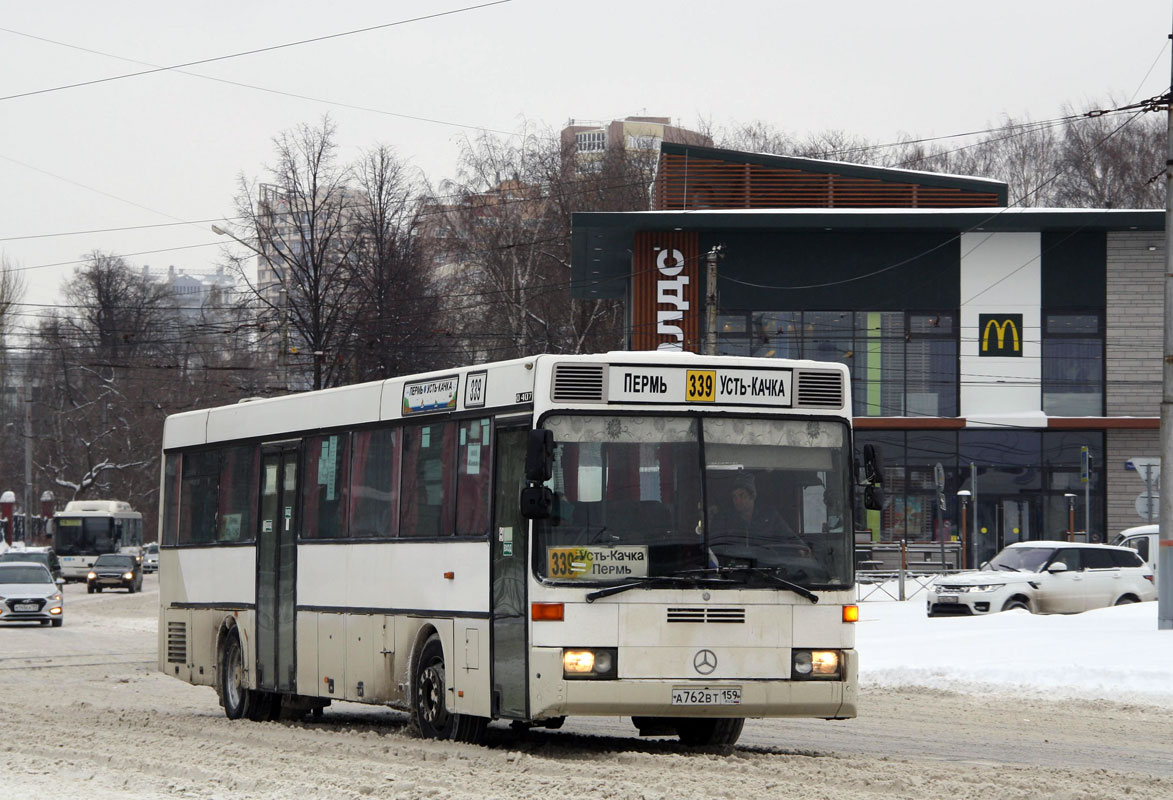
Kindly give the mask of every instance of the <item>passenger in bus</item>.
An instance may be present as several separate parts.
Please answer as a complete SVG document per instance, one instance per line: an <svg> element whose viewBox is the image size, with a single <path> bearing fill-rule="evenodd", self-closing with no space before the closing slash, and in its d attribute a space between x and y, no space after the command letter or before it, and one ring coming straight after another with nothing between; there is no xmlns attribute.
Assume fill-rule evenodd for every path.
<svg viewBox="0 0 1173 800"><path fill-rule="evenodd" d="M714 533L719 537L732 541L744 537L745 543L749 545L751 538L755 543L771 542L806 546L803 541L777 510L757 500L756 480L752 472L740 470L734 479L730 494L730 503L717 509L714 522Z"/></svg>

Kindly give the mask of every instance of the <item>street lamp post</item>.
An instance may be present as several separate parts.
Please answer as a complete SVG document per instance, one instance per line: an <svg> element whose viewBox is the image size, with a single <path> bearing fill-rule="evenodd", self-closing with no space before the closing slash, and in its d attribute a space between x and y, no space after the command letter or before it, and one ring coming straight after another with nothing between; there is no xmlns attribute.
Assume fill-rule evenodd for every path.
<svg viewBox="0 0 1173 800"><path fill-rule="evenodd" d="M278 372L282 390L287 391L289 386L288 375L288 362L289 344L288 340L289 296L285 281L284 271L274 269L279 285L279 293L278 312L280 318L281 334L280 350L278 356ZM265 257L263 252L252 244L241 239L229 231L212 223L211 228L212 232L218 235L226 236L252 251L259 259ZM256 293L261 294L259 285Z"/></svg>
<svg viewBox="0 0 1173 800"><path fill-rule="evenodd" d="M957 496L960 502L961 520L961 569L967 569L967 505L972 493L968 490L962 489L957 491Z"/></svg>
<svg viewBox="0 0 1173 800"><path fill-rule="evenodd" d="M1064 496L1068 499L1069 521L1067 535L1067 539L1070 543L1074 538L1074 519L1076 494L1068 492Z"/></svg>

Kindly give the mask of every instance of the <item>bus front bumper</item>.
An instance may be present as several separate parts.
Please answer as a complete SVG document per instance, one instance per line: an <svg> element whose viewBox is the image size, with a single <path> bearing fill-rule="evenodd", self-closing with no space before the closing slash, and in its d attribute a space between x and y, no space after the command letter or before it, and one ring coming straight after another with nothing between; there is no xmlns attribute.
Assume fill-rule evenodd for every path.
<svg viewBox="0 0 1173 800"><path fill-rule="evenodd" d="M559 716L622 716L803 718L849 719L857 716L857 657L854 650L844 650L844 680L725 679L709 681L694 679L656 679L566 680L562 678L561 651L540 649L533 651L531 713L532 718ZM673 702L674 689L713 689L715 694L728 697L724 689L738 689L740 696L738 703L690 705Z"/></svg>

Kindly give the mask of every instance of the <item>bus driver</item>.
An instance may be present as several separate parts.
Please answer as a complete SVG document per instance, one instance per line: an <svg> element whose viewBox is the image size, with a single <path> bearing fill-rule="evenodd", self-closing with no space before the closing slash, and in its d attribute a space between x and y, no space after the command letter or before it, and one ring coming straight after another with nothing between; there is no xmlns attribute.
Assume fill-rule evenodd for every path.
<svg viewBox="0 0 1173 800"><path fill-rule="evenodd" d="M740 469L734 479L730 495L731 504L717 509L714 522L714 534L729 541L743 540L748 544L751 539L760 541L764 539L806 546L803 541L776 509L765 503L757 503L756 477L750 472Z"/></svg>

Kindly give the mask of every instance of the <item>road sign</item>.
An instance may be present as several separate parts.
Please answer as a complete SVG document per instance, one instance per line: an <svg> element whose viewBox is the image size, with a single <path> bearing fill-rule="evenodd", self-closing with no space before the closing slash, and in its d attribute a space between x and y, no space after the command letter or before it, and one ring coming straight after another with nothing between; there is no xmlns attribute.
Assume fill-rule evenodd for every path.
<svg viewBox="0 0 1173 800"><path fill-rule="evenodd" d="M1150 523L1155 521L1159 515L1160 497L1158 491L1151 495L1147 493L1141 493L1135 500L1134 506L1140 518L1145 520Z"/></svg>
<svg viewBox="0 0 1173 800"><path fill-rule="evenodd" d="M1081 446L1081 483L1089 483L1090 461L1090 452L1088 446Z"/></svg>

